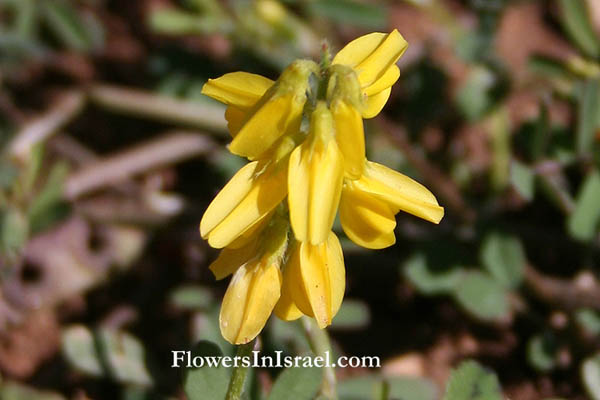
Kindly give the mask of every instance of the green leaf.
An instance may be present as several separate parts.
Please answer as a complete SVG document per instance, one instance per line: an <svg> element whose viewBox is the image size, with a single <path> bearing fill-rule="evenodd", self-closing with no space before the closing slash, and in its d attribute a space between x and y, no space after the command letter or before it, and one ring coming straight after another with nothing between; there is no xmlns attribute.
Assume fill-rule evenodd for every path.
<svg viewBox="0 0 600 400"><path fill-rule="evenodd" d="M460 364L458 368L453 370L449 379L444 400L503 400L499 383L495 374L486 370L477 363L473 361L466 361Z"/></svg>
<svg viewBox="0 0 600 400"><path fill-rule="evenodd" d="M174 305L175 307L187 310L195 310L204 309L208 307L212 304L214 299L211 291L205 287L193 285L186 286L183 286L176 289L170 294L170 303Z"/></svg>
<svg viewBox="0 0 600 400"><path fill-rule="evenodd" d="M509 306L506 289L496 280L486 274L476 271L470 271L464 277L455 289L453 294L458 303L468 312L478 318L485 320L492 320L501 318L507 315L509 310Z"/></svg>
<svg viewBox="0 0 600 400"><path fill-rule="evenodd" d="M209 34L221 31L222 20L213 16L205 17L193 14L173 8L162 7L152 11L149 16L148 23L151 30L157 33L174 35L191 34Z"/></svg>
<svg viewBox="0 0 600 400"><path fill-rule="evenodd" d="M32 189L37 179L42 166L42 164L44 157L44 147L43 143L39 143L32 146L29 159L25 168L22 180L22 189L25 193L29 193Z"/></svg>
<svg viewBox="0 0 600 400"><path fill-rule="evenodd" d="M386 26L387 18L387 11L385 7L377 4L366 4L348 0L317 0L309 3L309 9L313 14L330 19L335 22L347 25L352 25L365 28L378 29L382 29Z"/></svg>
<svg viewBox="0 0 600 400"><path fill-rule="evenodd" d="M547 102L542 102L540 105L540 114L535 124L535 128L530 145L530 151L532 160L538 160L545 155L550 141L551 131L551 125Z"/></svg>
<svg viewBox="0 0 600 400"><path fill-rule="evenodd" d="M33 231L37 231L40 226L44 225L42 221L47 221L46 214L50 213L52 208L58 205L62 201L63 184L69 172L68 165L62 162L54 164L42 189L39 194L35 197L30 206L28 212L28 217Z"/></svg>
<svg viewBox="0 0 600 400"><path fill-rule="evenodd" d="M267 325L268 333L271 340L271 346L276 349L285 351L289 353L300 354L310 352L310 346L308 342L303 327L298 323L292 323L275 318L271 318Z"/></svg>
<svg viewBox="0 0 600 400"><path fill-rule="evenodd" d="M364 302L358 300L346 299L342 304L338 312L332 322L331 328L340 329L359 329L368 325L370 321L370 311L368 307Z"/></svg>
<svg viewBox="0 0 600 400"><path fill-rule="evenodd" d="M568 218L567 222L569 233L575 238L584 241L593 239L597 230L598 221L600 218L600 201L597 200L600 198L600 174L595 170L589 174L583 183L577 197L574 212Z"/></svg>
<svg viewBox="0 0 600 400"><path fill-rule="evenodd" d="M533 367L539 371L546 372L552 370L556 364L556 356L557 348L555 340L551 335L545 334L547 335L536 335L530 339L527 345L527 357L528 361Z"/></svg>
<svg viewBox="0 0 600 400"><path fill-rule="evenodd" d="M422 293L427 295L442 294L450 292L459 285L463 276L464 272L461 267L454 267L449 269L445 269L441 271L437 271L428 265L428 261L424 254L418 253L409 258L403 265L403 271L408 280Z"/></svg>
<svg viewBox="0 0 600 400"><path fill-rule="evenodd" d="M510 288L515 288L522 282L526 259L522 245L520 241L517 237L505 235L498 233L492 233L485 237L481 250L481 260L483 265L494 278L503 285Z"/></svg>
<svg viewBox="0 0 600 400"><path fill-rule="evenodd" d="M600 400L600 354L598 354L585 360L582 365L581 368L582 381L587 392L592 400Z"/></svg>
<svg viewBox="0 0 600 400"><path fill-rule="evenodd" d="M29 235L29 226L25 217L19 210L12 208L8 208L2 216L0 227L0 250L10 252L17 251L25 245Z"/></svg>
<svg viewBox="0 0 600 400"><path fill-rule="evenodd" d="M530 201L534 199L535 181L535 175L533 171L530 167L515 160L511 162L510 181L515 189L523 199Z"/></svg>
<svg viewBox="0 0 600 400"><path fill-rule="evenodd" d="M76 325L65 329L62 334L62 350L65 357L77 370L89 375L99 377L104 375L103 367L95 346L93 333L87 327L80 325Z"/></svg>
<svg viewBox="0 0 600 400"><path fill-rule="evenodd" d="M0 190L10 188L16 180L19 175L19 170L11 163L4 159L0 159Z"/></svg>
<svg viewBox="0 0 600 400"><path fill-rule="evenodd" d="M320 387L322 380L322 368L287 368L279 375L268 397L268 400L309 400L313 399Z"/></svg>
<svg viewBox="0 0 600 400"><path fill-rule="evenodd" d="M139 340L126 332L107 329L101 329L95 332L90 331L87 327L80 325L75 325L64 329L62 336L63 352L68 362L81 372L94 376L108 376L118 382L143 386L152 386L153 382L145 364L145 349Z"/></svg>
<svg viewBox="0 0 600 400"><path fill-rule="evenodd" d="M0 387L0 399L5 400L65 400L65 397L57 393L45 391L40 391L15 382L8 382L6 383L2 383Z"/></svg>
<svg viewBox="0 0 600 400"><path fill-rule="evenodd" d="M491 179L494 189L501 190L505 188L509 181L510 177L510 166L511 152L510 143L511 137L509 116L506 108L501 108L494 112L489 119L490 123L491 147L492 152Z"/></svg>
<svg viewBox="0 0 600 400"><path fill-rule="evenodd" d="M389 399L416 400L434 400L438 398L437 388L435 384L427 379L403 377L386 378L373 374L344 380L338 383L338 395L340 400L353 400L380 399L382 391L388 390Z"/></svg>
<svg viewBox="0 0 600 400"><path fill-rule="evenodd" d="M528 66L531 71L537 75L544 75L549 77L567 80L572 78L570 71L566 68L564 63L559 60L538 55L534 55L529 58L528 62Z"/></svg>
<svg viewBox="0 0 600 400"><path fill-rule="evenodd" d="M600 79L592 79L585 82L579 92L579 107L576 137L576 146L578 154L588 154L593 147L595 134L598 127L598 112L600 109Z"/></svg>
<svg viewBox="0 0 600 400"><path fill-rule="evenodd" d="M30 40L36 31L36 7L35 0L19 0L15 5L17 6L15 19L14 20L14 28L18 35L25 39Z"/></svg>
<svg viewBox="0 0 600 400"><path fill-rule="evenodd" d="M189 400L223 400L227 392L230 376L229 370L221 365L217 367L212 366L208 366L206 361L205 364L196 368L186 368L184 379L184 391ZM221 349L214 343L207 341L201 341L194 346L192 353L192 357L201 357L200 360L207 360L206 357L222 357ZM215 361L215 358L210 359Z"/></svg>
<svg viewBox="0 0 600 400"><path fill-rule="evenodd" d="M578 324L582 326L586 331L593 335L600 335L600 315L597 311L587 308L578 310L575 314L575 318Z"/></svg>
<svg viewBox="0 0 600 400"><path fill-rule="evenodd" d="M595 58L600 56L600 43L590 21L587 5L584 0L558 0L561 11L560 13L562 25L572 39L587 55Z"/></svg>
<svg viewBox="0 0 600 400"><path fill-rule="evenodd" d="M219 304L213 304L208 311L195 312L192 317L191 325L191 339L194 343L201 340L206 340L215 343L227 355L235 354L235 346L232 345L224 339L221 333L219 324L220 308Z"/></svg>
<svg viewBox="0 0 600 400"><path fill-rule="evenodd" d="M477 120L485 114L490 108L493 102L491 95L491 90L495 83L494 75L487 69L483 67L479 67L473 69L469 76L457 93L456 101L459 108L464 115L469 121L473 121Z"/></svg>
<svg viewBox="0 0 600 400"><path fill-rule="evenodd" d="M82 17L78 12L70 3L60 0L43 1L43 15L54 34L67 46L75 50L84 51L88 51L93 49L93 43Z"/></svg>

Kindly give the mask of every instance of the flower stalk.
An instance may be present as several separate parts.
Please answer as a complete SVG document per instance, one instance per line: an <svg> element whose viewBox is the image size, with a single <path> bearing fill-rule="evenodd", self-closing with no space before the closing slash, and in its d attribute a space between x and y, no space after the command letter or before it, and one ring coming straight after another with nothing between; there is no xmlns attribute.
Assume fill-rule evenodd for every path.
<svg viewBox="0 0 600 400"><path fill-rule="evenodd" d="M240 400L242 397L244 386L249 368L241 363L234 369L230 380L226 397L226 400ZM251 354L255 343L255 339L247 343L237 346L236 357L249 357Z"/></svg>
<svg viewBox="0 0 600 400"><path fill-rule="evenodd" d="M304 316L302 319L303 328L312 351L315 355L326 359L328 353L331 358L331 343L326 329L320 329L315 319ZM335 369L330 365L326 365L323 369L323 380L320 392L325 398L332 400L337 400L336 380Z"/></svg>

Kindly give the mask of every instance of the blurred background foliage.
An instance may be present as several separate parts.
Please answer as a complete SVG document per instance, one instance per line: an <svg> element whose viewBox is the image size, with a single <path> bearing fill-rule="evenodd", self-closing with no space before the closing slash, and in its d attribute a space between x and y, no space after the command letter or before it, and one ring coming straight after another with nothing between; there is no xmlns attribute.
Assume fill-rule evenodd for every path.
<svg viewBox="0 0 600 400"><path fill-rule="evenodd" d="M336 354L382 357L382 369L338 369L340 399L600 399L600 171L600 3L596 0L421 0L371 1L349 0L134 0L0 0L0 399L220 399L230 372L224 369L172 370L170 350L194 349L200 354L232 354L233 348L221 338L218 328L219 303L226 286L215 282L206 265L217 255L200 238L196 227L207 204L243 161L224 151L228 140L222 106L199 94L206 79L241 69L274 78L292 59L318 56L323 38L336 50L364 32L399 29L411 46L399 63L403 73L382 116L366 122L368 156L426 183L447 210L441 226L431 226L405 214L398 217L396 246L374 253L344 242L348 285L344 304L331 329ZM321 377L319 370L261 368L250 373L249 399L314 398ZM299 324L271 320L259 340L263 355L279 350L292 355L311 352Z"/></svg>

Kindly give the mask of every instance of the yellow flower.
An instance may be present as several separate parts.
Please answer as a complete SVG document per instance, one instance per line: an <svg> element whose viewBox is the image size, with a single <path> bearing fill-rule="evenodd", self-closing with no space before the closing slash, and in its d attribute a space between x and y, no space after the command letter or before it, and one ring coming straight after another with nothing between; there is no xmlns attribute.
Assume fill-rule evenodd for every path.
<svg viewBox="0 0 600 400"><path fill-rule="evenodd" d="M391 92L391 86L399 79L400 71L395 64L405 51L408 45L399 32L395 30L388 34L382 33L372 33L358 38L346 45L333 59L333 64L342 64L353 68L356 72L366 105L362 112L363 118L372 118L379 113L387 101Z"/></svg>
<svg viewBox="0 0 600 400"><path fill-rule="evenodd" d="M299 130L302 119L302 112L307 99L307 92L309 88L309 76L313 73L319 74L317 63L306 60L297 60L285 69L279 79L270 87L269 81L257 75L241 73L228 74L214 80L209 80L203 88L203 93L229 105L226 115L234 139L228 149L233 153L254 160L261 158L285 134L294 135Z"/></svg>
<svg viewBox="0 0 600 400"><path fill-rule="evenodd" d="M316 245L326 240L333 224L337 210L341 193L343 178L343 157L336 142L332 116L325 102L319 101L311 116L309 136L303 143L292 152L289 162L288 183L288 201L290 213L290 220L296 239L303 242L308 242Z"/></svg>
<svg viewBox="0 0 600 400"><path fill-rule="evenodd" d="M330 325L341 305L345 288L345 271L342 250L337 237L331 230L338 208L343 229L349 238L361 246L375 249L394 245L395 214L402 210L435 223L441 220L445 211L426 188L408 177L381 165L366 160L363 120L377 115L390 95L391 85L399 78L399 69L395 64L408 45L396 30L389 34L375 33L356 39L341 50L330 65L326 62L321 70L313 61L299 60L290 65L276 82L260 76L241 72L227 74L206 84L202 92L228 105L225 114L233 139L228 150L252 161L237 172L210 204L200 224L201 234L212 247L224 249L210 267L218 280L233 275L222 304L220 322L222 334L232 344L246 343L258 335L273 311L280 319L293 320L305 315L315 318L320 328ZM288 246L288 234L294 234Z"/></svg>
<svg viewBox="0 0 600 400"><path fill-rule="evenodd" d="M248 164L238 171L234 176L218 194L208 207L200 223L201 236L209 242L210 246L217 248L222 248L229 245L253 229L271 213L279 203L283 201L287 193L287 164L284 160L280 163L273 163L262 161L255 161Z"/></svg>
<svg viewBox="0 0 600 400"><path fill-rule="evenodd" d="M222 279L231 274L233 275L223 300L220 315L220 327L223 337L233 344L240 344L249 342L257 336L263 328L280 297L282 278L280 269L287 246L287 236L288 226L287 221L282 221L281 216L275 216L270 221L261 238L257 238L239 249L224 249L216 260L210 266L217 279Z"/></svg>
<svg viewBox="0 0 600 400"><path fill-rule="evenodd" d="M358 180L345 182L340 203L340 218L344 232L355 243L365 248L376 249L384 248L393 245L395 241L394 229L396 225L395 214L401 210L409 213L434 223L439 223L444 214L444 210L438 203L433 194L422 185L408 177L398 172L376 163L368 161L363 176Z"/></svg>
<svg viewBox="0 0 600 400"><path fill-rule="evenodd" d="M345 289L345 270L342 250L339 241L333 232L329 232L327 240L315 246L307 242L298 242L293 251L284 270L283 277L282 295L275 309L276 316L284 320L295 320L303 314L315 318L320 328L330 325L341 305Z"/></svg>

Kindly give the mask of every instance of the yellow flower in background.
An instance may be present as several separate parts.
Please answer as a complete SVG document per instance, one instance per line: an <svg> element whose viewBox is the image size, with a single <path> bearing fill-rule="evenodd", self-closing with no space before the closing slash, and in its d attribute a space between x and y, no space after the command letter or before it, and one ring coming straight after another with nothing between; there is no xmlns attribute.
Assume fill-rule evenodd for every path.
<svg viewBox="0 0 600 400"><path fill-rule="evenodd" d="M374 33L356 39L341 50L330 64L327 59L321 66L309 60L297 60L284 70L277 81L244 72L231 73L205 83L203 93L228 105L225 114L232 139L229 149L232 153L248 158L251 162L239 170L218 194L205 212L200 225L200 233L212 247L223 249L210 268L218 280L233 275L223 301L220 317L221 333L233 344L247 343L259 334L272 312L284 320L294 320L303 315L315 318L320 329L330 325L341 305L345 288L345 270L342 249L332 227L339 208L342 227L347 236L358 245L375 250L395 244L395 214L404 211L435 223L440 222L444 212L431 192L409 177L366 159L363 118L373 118L383 108L400 73L396 63L408 45L396 30L390 33Z"/></svg>
<svg viewBox="0 0 600 400"><path fill-rule="evenodd" d="M365 248L378 249L390 246L395 243L394 229L396 225L395 214L401 210L436 224L441 220L444 214L444 210L438 203L435 197L427 188L410 178L398 172L379 164L368 161L363 176L358 180L346 182L343 189L340 205L340 218L344 232L355 243Z"/></svg>

